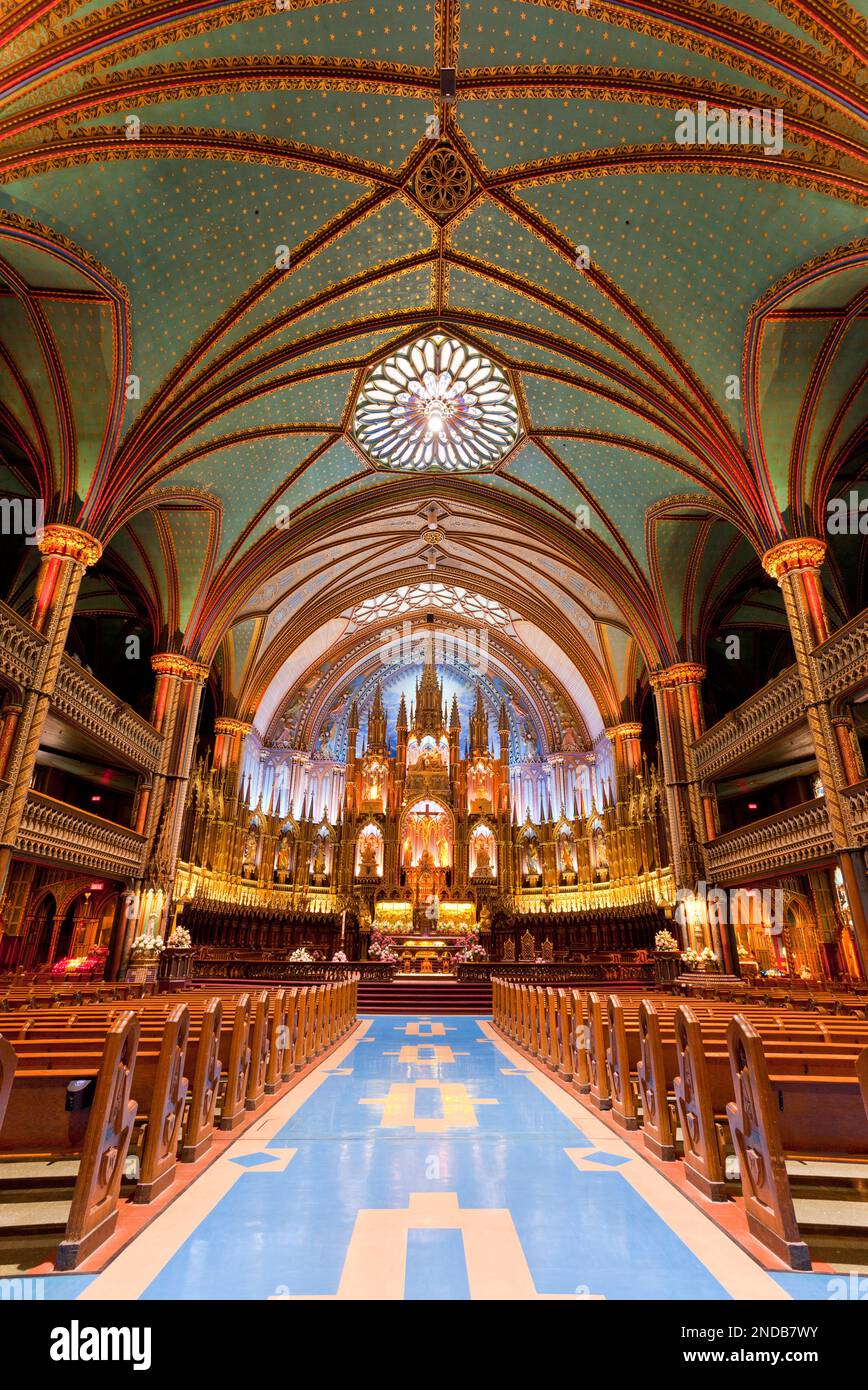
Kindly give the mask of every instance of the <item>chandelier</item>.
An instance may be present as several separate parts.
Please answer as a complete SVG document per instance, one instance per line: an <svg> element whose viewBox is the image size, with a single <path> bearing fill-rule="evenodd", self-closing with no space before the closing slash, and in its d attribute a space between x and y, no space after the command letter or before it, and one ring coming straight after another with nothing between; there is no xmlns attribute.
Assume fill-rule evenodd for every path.
<svg viewBox="0 0 868 1390"><path fill-rule="evenodd" d="M402 470L437 468L452 471L476 470L496 465L516 440L519 429L518 411L510 383L503 371L486 357L457 340L437 334L420 339L373 368L363 385L355 411L355 433L358 443L375 463Z"/></svg>

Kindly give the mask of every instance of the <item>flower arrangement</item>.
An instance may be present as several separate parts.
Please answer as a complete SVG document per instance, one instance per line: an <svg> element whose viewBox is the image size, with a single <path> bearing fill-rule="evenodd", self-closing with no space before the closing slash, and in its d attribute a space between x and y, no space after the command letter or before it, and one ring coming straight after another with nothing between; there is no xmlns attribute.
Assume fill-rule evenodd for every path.
<svg viewBox="0 0 868 1390"><path fill-rule="evenodd" d="M487 959L486 953L481 944L477 941L463 947L454 953L452 957L452 965L475 962Z"/></svg>
<svg viewBox="0 0 868 1390"><path fill-rule="evenodd" d="M668 930L664 929L659 931L655 934L654 942L655 950L664 953L674 953L678 951L678 943L672 934Z"/></svg>
<svg viewBox="0 0 868 1390"><path fill-rule="evenodd" d="M341 950L337 950L332 957L332 963L347 963L348 958L345 952Z"/></svg>
<svg viewBox="0 0 868 1390"><path fill-rule="evenodd" d="M176 926L169 937L167 945L170 948L178 950L187 950L192 948L192 938L188 930L181 926Z"/></svg>
<svg viewBox="0 0 868 1390"><path fill-rule="evenodd" d="M372 934L368 950L369 957L378 960L382 963L391 964L397 963L399 958L392 946L392 939L391 934L378 928Z"/></svg>
<svg viewBox="0 0 868 1390"><path fill-rule="evenodd" d="M714 950L710 946L705 946L700 953L700 960L704 963L708 964L717 963L718 959Z"/></svg>
<svg viewBox="0 0 868 1390"><path fill-rule="evenodd" d="M164 938L160 936L143 933L134 939L130 949L133 956L140 955L159 954L165 947Z"/></svg>
<svg viewBox="0 0 868 1390"><path fill-rule="evenodd" d="M307 949L302 946L293 951L289 958L291 963L313 963L313 956L309 953Z"/></svg>
<svg viewBox="0 0 868 1390"><path fill-rule="evenodd" d="M687 965L692 968L698 967L700 963L700 955L693 947L689 947L680 953L680 959Z"/></svg>

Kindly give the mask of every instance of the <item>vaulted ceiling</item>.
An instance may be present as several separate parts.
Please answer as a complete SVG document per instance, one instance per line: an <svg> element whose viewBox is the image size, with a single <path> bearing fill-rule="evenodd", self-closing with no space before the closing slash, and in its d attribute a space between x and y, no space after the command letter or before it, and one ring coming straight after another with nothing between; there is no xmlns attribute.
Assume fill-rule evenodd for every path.
<svg viewBox="0 0 868 1390"><path fill-rule="evenodd" d="M602 3L567 0L276 0L272 3L30 0L3 7L0 29L0 391L5 490L38 490L49 513L111 541L106 565L123 583L94 576L81 602L146 615L155 640L216 664L222 708L252 718L265 700L269 714L348 640L352 605L427 580L462 586L517 615L516 644L564 693L587 731L630 712L640 670L698 654L722 611L775 625L780 611L744 588L759 553L782 536L819 529L829 488L864 446L866 423L866 20L843 3ZM406 473L374 468L351 435L356 400L367 369L397 348L439 328L486 354L514 383L521 437L492 471ZM783 146L679 144L676 112L702 103L723 109L768 108L783 113ZM457 69L457 101L441 103L441 68Z"/></svg>

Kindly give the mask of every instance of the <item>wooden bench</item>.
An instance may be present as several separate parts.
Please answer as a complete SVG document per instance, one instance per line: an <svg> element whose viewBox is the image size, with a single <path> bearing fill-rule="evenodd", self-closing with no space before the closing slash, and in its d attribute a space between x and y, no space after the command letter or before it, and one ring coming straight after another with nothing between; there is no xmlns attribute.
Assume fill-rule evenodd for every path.
<svg viewBox="0 0 868 1390"><path fill-rule="evenodd" d="M733 1147L738 1158L742 1192L748 1223L753 1234L795 1269L810 1269L810 1253L800 1234L786 1162L788 1155L842 1158L868 1154L868 1121L860 1080L868 1068L868 1047L861 1052L850 1076L780 1077L758 1034L747 1020L736 1014L729 1024L728 1047L734 1098L725 1106Z"/></svg>
<svg viewBox="0 0 868 1390"><path fill-rule="evenodd" d="M752 1231L793 1268L811 1267L805 1244L799 1237L786 1160L868 1160L868 1026L856 1017L820 1015L812 1009L706 1000L685 1004L677 995L625 1000L588 990L554 990L496 980L493 992L493 1020L518 1046L562 1076L623 1128L642 1131L644 1143L659 1160L683 1162L686 1179L710 1200L727 1200L734 1190L726 1171L726 1154L732 1149L738 1158L745 1208Z"/></svg>
<svg viewBox="0 0 868 1390"><path fill-rule="evenodd" d="M134 1012L124 1013L107 1031L99 1067L66 1070L16 1067L0 1136L0 1156L36 1155L74 1157L79 1160L68 1214L54 1265L59 1270L73 1269L111 1235L117 1222L120 1187L137 1111L131 1092L138 1036L138 1018ZM83 1109L66 1110L68 1083L78 1080L95 1082Z"/></svg>

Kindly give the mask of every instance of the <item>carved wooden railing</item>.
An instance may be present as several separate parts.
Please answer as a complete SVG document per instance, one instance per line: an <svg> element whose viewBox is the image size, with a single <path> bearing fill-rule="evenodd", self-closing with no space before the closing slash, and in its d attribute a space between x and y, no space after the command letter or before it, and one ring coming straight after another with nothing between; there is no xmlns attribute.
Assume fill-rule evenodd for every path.
<svg viewBox="0 0 868 1390"><path fill-rule="evenodd" d="M240 957L236 955L228 958L194 956L192 974L195 980L291 980L309 983L320 981L342 981L349 975L358 975L361 981L390 982L398 966L374 961L326 962L292 962L285 960Z"/></svg>
<svg viewBox="0 0 868 1390"><path fill-rule="evenodd" d="M824 643L815 649L811 656L820 688L825 698L834 699L851 694L861 687L868 685L868 610L867 609L836 632Z"/></svg>
<svg viewBox="0 0 868 1390"><path fill-rule="evenodd" d="M723 883L787 870L831 857L834 845L824 798L819 798L721 835L706 846L707 869L712 880Z"/></svg>
<svg viewBox="0 0 868 1390"><path fill-rule="evenodd" d="M781 673L749 699L731 711L704 733L694 746L695 763L700 780L711 779L736 766L758 748L794 729L807 716L797 667L792 666Z"/></svg>
<svg viewBox="0 0 868 1390"><path fill-rule="evenodd" d="M135 767L152 772L158 768L163 738L154 727L68 656L63 656L51 705L64 719L89 734Z"/></svg>
<svg viewBox="0 0 868 1390"><path fill-rule="evenodd" d="M46 639L35 631L26 621L5 604L0 603L0 675L20 686L32 684L39 656Z"/></svg>
<svg viewBox="0 0 868 1390"><path fill-rule="evenodd" d="M133 831L32 790L28 795L16 847L19 852L58 864L73 866L84 871L117 878L138 877L143 874L146 839Z"/></svg>
<svg viewBox="0 0 868 1390"><path fill-rule="evenodd" d="M868 846L868 779L845 789L844 793L850 824L852 844L861 847Z"/></svg>
<svg viewBox="0 0 868 1390"><path fill-rule="evenodd" d="M70 657L62 657L51 705L61 717L99 741L134 766L146 771L157 770L163 739L155 728ZM0 602L0 675L20 686L32 685L45 638L34 630L30 624L7 605Z"/></svg>
<svg viewBox="0 0 868 1390"><path fill-rule="evenodd" d="M495 978L524 983L551 984L564 984L582 982L607 982L636 983L653 981L655 973L654 960L629 959L626 952L624 958L618 960L589 958L583 961L569 962L477 962L460 964L455 968L458 981L487 982Z"/></svg>

